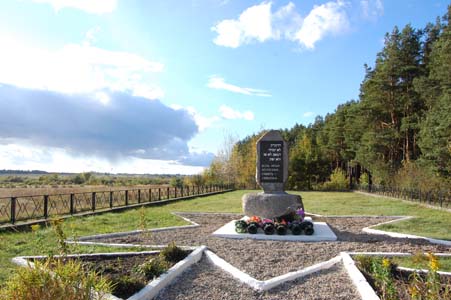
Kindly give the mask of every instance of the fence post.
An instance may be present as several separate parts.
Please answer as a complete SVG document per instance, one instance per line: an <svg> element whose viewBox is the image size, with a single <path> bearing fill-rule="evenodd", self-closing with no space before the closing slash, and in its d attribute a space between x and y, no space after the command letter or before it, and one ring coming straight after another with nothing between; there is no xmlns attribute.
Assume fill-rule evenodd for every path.
<svg viewBox="0 0 451 300"><path fill-rule="evenodd" d="M158 199L160 202L161 198L161 188L158 188Z"/></svg>
<svg viewBox="0 0 451 300"><path fill-rule="evenodd" d="M182 185L181 187L181 191L180 194L181 192L181 197L185 196L184 195L184 189Z"/></svg>
<svg viewBox="0 0 451 300"><path fill-rule="evenodd" d="M128 206L128 190L125 190L125 206Z"/></svg>
<svg viewBox="0 0 451 300"><path fill-rule="evenodd" d="M44 209L43 207L44 211L44 218L47 219L48 219L48 203L49 197L48 195L44 195Z"/></svg>
<svg viewBox="0 0 451 300"><path fill-rule="evenodd" d="M15 197L11 197L10 210L10 220L12 224L14 224L16 220L16 206L17 198Z"/></svg>
<svg viewBox="0 0 451 300"><path fill-rule="evenodd" d="M138 189L138 203L141 203L141 191L142 190Z"/></svg>
<svg viewBox="0 0 451 300"><path fill-rule="evenodd" d="M114 199L113 195L113 191L110 191L109 196L109 206L111 210L113 207L113 199Z"/></svg>
<svg viewBox="0 0 451 300"><path fill-rule="evenodd" d="M190 196L190 189L188 184L187 189L187 196Z"/></svg>
<svg viewBox="0 0 451 300"><path fill-rule="evenodd" d="M152 200L152 190L153 189L149 188L149 197L148 201L151 202Z"/></svg>
<svg viewBox="0 0 451 300"><path fill-rule="evenodd" d="M174 198L177 198L177 188L175 185L174 190Z"/></svg>
<svg viewBox="0 0 451 300"><path fill-rule="evenodd" d="M75 212L74 207L74 195L72 192L70 195L70 213L72 216Z"/></svg>
<svg viewBox="0 0 451 300"><path fill-rule="evenodd" d="M91 207L92 211L95 211L96 207L96 192L92 192L92 196Z"/></svg>
<svg viewBox="0 0 451 300"><path fill-rule="evenodd" d="M171 188L167 187L167 199L171 198L170 197L170 189Z"/></svg>

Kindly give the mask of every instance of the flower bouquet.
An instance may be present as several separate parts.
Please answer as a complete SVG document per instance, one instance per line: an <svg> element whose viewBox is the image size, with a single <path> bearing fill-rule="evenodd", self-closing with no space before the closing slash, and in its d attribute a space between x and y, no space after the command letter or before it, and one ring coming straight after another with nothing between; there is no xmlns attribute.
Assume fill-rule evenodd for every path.
<svg viewBox="0 0 451 300"><path fill-rule="evenodd" d="M246 221L242 220L238 220L236 221L235 222L235 231L238 233L247 233L247 229L248 225Z"/></svg>
<svg viewBox="0 0 451 300"><path fill-rule="evenodd" d="M312 235L314 232L313 223L309 221L304 221L300 223L300 227L301 227L304 233L304 234L308 235Z"/></svg>
<svg viewBox="0 0 451 300"><path fill-rule="evenodd" d="M261 218L260 218L257 216L253 216L248 220L247 225L247 232L251 234L256 234L258 230L258 228L260 228L262 224Z"/></svg>
<svg viewBox="0 0 451 300"><path fill-rule="evenodd" d="M275 228L278 235L285 235L287 232L287 222L283 219L281 219L281 220L275 223Z"/></svg>
<svg viewBox="0 0 451 300"><path fill-rule="evenodd" d="M300 224L302 223L298 221L294 221L289 224L289 228L291 231L293 235L300 235L302 232L303 231Z"/></svg>
<svg viewBox="0 0 451 300"><path fill-rule="evenodd" d="M296 210L296 220L300 222L302 222L304 220L305 216L305 210L304 212L303 208L300 208Z"/></svg>
<svg viewBox="0 0 451 300"><path fill-rule="evenodd" d="M270 219L263 219L262 224L262 228L264 232L266 235L270 235L274 234L275 230L275 226L273 221Z"/></svg>

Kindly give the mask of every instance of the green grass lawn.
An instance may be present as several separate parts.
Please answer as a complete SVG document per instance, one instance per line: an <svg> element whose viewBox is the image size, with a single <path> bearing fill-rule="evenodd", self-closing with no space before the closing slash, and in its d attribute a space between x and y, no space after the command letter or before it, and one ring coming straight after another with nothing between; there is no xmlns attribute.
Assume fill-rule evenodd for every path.
<svg viewBox="0 0 451 300"><path fill-rule="evenodd" d="M451 240L451 213L427 208L418 205L391 199L366 196L355 193L309 192L299 192L302 196L306 210L309 212L327 215L412 215L418 218L393 224L381 226L380 229L407 233ZM241 198L243 194L252 191L237 191L217 195L172 203L160 206L148 207L144 209L145 221L143 222L142 212L139 208L121 212L71 218L65 221L63 227L67 236L79 236L111 232L133 230L138 229L145 223L147 228L153 228L187 224L187 222L169 213L175 211L198 212L241 212ZM36 233L30 232L18 232L12 233L0 232L0 282L4 282L14 270L15 266L10 261L12 257L22 255L35 255L56 253L56 239L52 228L43 228ZM73 252L118 251L124 251L124 249L91 247L86 246L72 249Z"/></svg>

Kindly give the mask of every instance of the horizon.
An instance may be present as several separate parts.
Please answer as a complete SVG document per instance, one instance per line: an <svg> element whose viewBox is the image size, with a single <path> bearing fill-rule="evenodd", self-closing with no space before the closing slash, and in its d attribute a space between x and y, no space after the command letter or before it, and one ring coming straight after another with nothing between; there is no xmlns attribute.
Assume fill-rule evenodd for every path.
<svg viewBox="0 0 451 300"><path fill-rule="evenodd" d="M208 165L229 136L239 140L265 129L288 129L299 123L307 127L317 117L332 113L339 104L358 99L360 84L365 76L364 63L373 66L378 52L383 48L384 35L396 26L401 28L408 24L419 29L445 14L448 1L407 0L403 1L363 0L341 1L256 1L212 0L151 2L110 0L104 1L9 0L0 3L0 32L4 43L0 66L0 169L40 170L52 173L74 173L89 172L138 175L182 175L199 173Z"/></svg>

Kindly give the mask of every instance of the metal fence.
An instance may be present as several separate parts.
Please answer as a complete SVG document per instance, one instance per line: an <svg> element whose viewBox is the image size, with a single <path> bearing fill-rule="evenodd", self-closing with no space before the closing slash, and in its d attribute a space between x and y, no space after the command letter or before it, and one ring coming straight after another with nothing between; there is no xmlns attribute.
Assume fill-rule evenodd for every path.
<svg viewBox="0 0 451 300"><path fill-rule="evenodd" d="M377 185L372 185L370 186L359 186L358 190L396 198L403 199L409 201L416 202L447 209L451 208L451 190L430 190L410 189L406 188L392 187Z"/></svg>
<svg viewBox="0 0 451 300"><path fill-rule="evenodd" d="M20 221L41 220L59 216L74 215L87 212L106 211L121 207L132 206L151 202L205 195L229 190L234 187L227 185L209 185L207 186L162 187L156 188L119 190L111 191L103 191L48 195L5 197L0 198L0 225L8 224L14 224Z"/></svg>

